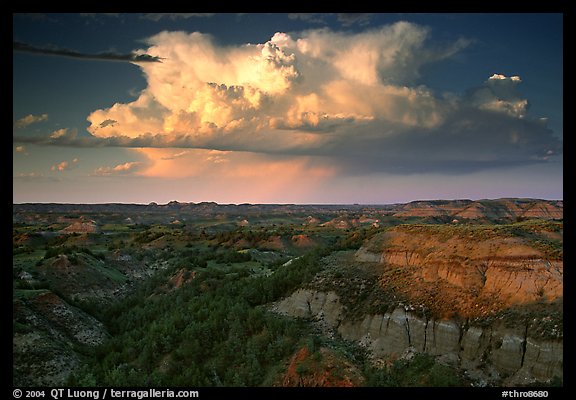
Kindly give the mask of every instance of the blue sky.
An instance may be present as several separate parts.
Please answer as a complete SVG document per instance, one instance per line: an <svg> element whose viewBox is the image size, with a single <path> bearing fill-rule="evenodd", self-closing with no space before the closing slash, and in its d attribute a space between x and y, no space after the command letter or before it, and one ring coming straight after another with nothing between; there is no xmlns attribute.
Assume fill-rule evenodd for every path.
<svg viewBox="0 0 576 400"><path fill-rule="evenodd" d="M216 201L222 203L386 203L437 198L486 198L513 197L562 198L563 101L563 14L557 14L420 14L14 14L13 19L13 202L121 202Z"/></svg>

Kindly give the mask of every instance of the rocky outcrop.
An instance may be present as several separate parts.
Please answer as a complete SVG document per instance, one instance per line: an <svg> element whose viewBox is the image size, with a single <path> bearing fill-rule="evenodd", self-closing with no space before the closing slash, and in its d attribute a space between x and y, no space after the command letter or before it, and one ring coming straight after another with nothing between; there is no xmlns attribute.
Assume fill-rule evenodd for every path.
<svg viewBox="0 0 576 400"><path fill-rule="evenodd" d="M302 248L309 248L313 247L317 245L314 240L311 239L308 235L300 234L298 235L293 235L291 238L292 244L297 247Z"/></svg>
<svg viewBox="0 0 576 400"><path fill-rule="evenodd" d="M307 287L276 303L273 308L283 314L310 319L328 335L339 334L345 339L355 341L368 348L376 360L384 361L396 358L410 349L436 356L443 362L464 368L478 384L517 385L563 377L563 316L562 311L563 289L562 229L561 222L535 222L506 225L411 225L395 227L372 237L355 253L334 254L324 259L325 268Z"/></svg>
<svg viewBox="0 0 576 400"><path fill-rule="evenodd" d="M514 224L505 228L486 228L470 226L406 226L394 228L374 237L356 252L355 258L357 262L378 264L381 272L380 282L383 287L393 287L417 303L423 303L439 312L441 308L453 311L464 317L474 317L515 305L541 301L550 302L563 296L562 232L541 232L529 230L514 236L504 229L514 230Z"/></svg>
<svg viewBox="0 0 576 400"><path fill-rule="evenodd" d="M98 226L95 221L91 220L85 221L87 220L81 220L73 223L60 231L63 233L95 233L100 232L100 228Z"/></svg>
<svg viewBox="0 0 576 400"><path fill-rule="evenodd" d="M433 355L438 356L440 361L461 367L480 384L504 383L508 385L527 384L536 380L544 381L563 376L563 343L561 339L543 339L533 328L541 321L533 321L527 325L510 328L506 326L505 321L499 321L488 326L463 324L454 320L430 319L420 316L408 306L399 306L383 314L369 314L360 319L345 319L344 308L338 295L333 292L325 293L303 288L275 304L272 309L282 314L314 320L328 334L338 332L344 339L355 341L368 348L375 360L383 360L397 357L410 348Z"/></svg>

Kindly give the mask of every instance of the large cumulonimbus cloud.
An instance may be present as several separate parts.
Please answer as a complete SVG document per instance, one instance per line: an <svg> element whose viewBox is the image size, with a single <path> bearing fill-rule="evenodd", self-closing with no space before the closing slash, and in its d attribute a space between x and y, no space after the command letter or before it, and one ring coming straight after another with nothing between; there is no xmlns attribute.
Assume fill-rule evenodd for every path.
<svg viewBox="0 0 576 400"><path fill-rule="evenodd" d="M404 173L428 171L470 171L493 167L541 162L562 152L562 144L542 122L528 115L528 102L516 90L522 79L495 74L462 97L443 97L420 83L422 66L449 58L470 44L463 39L440 46L430 45L430 31L424 27L406 21L359 33L344 33L323 29L306 31L299 34L276 33L267 43L224 46L215 43L210 36L196 32L162 32L148 39L149 48L137 51L164 62L139 63L148 85L132 103L116 103L110 108L93 111L88 117L92 138L48 138L45 143L159 148L176 147L224 151L256 152L267 155L318 157L323 163L350 173L381 171ZM146 153L154 161L154 151ZM164 159L172 157L162 152Z"/></svg>

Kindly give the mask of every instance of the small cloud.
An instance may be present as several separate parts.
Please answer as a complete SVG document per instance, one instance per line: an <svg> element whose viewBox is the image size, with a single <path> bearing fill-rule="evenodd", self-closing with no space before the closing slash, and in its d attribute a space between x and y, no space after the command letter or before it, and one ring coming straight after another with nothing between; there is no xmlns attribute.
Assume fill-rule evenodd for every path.
<svg viewBox="0 0 576 400"><path fill-rule="evenodd" d="M17 128L23 128L35 123L46 121L48 120L48 114L34 115L30 114L18 120L14 123L14 127Z"/></svg>
<svg viewBox="0 0 576 400"><path fill-rule="evenodd" d="M206 156L206 161L216 164L226 163L230 160L225 156L230 153L229 151L209 150L207 158Z"/></svg>
<svg viewBox="0 0 576 400"><path fill-rule="evenodd" d="M323 24L326 22L322 16L326 14L312 13L288 13L288 18L292 20L299 20L311 23Z"/></svg>
<svg viewBox="0 0 576 400"><path fill-rule="evenodd" d="M30 172L28 173L19 173L13 176L13 179L23 181L59 181L60 179L53 177L44 176L42 173L34 172Z"/></svg>
<svg viewBox="0 0 576 400"><path fill-rule="evenodd" d="M120 175L124 175L132 173L138 170L142 166L143 162L125 162L127 163L120 164L113 167L100 167L96 169L92 175L95 176L105 176Z"/></svg>
<svg viewBox="0 0 576 400"><path fill-rule="evenodd" d="M94 54L82 53L67 49L59 48L55 46L51 46L39 47L24 43L13 41L13 51L25 52L42 55L49 55L92 60L109 61L145 62L162 62L162 57L145 54L135 53L121 54L110 52L106 52Z"/></svg>
<svg viewBox="0 0 576 400"><path fill-rule="evenodd" d="M50 170L55 171L61 172L63 171L72 169L76 167L79 161L79 159L78 158L74 158L70 163L67 161L63 161L52 166Z"/></svg>
<svg viewBox="0 0 576 400"><path fill-rule="evenodd" d="M337 19L343 26L348 27L357 24L363 26L368 25L372 17L372 13L337 13Z"/></svg>
<svg viewBox="0 0 576 400"><path fill-rule="evenodd" d="M77 136L77 129L75 128L70 129L66 128L61 128L51 133L49 136L52 139L75 139Z"/></svg>
<svg viewBox="0 0 576 400"><path fill-rule="evenodd" d="M502 81L509 80L511 81L520 83L521 82L521 78L519 76L515 76L507 77L504 75L495 73L487 80L492 81Z"/></svg>
<svg viewBox="0 0 576 400"><path fill-rule="evenodd" d="M21 178L36 178L42 176L42 174L40 173L35 172L32 172L28 173L20 173L16 175L16 177Z"/></svg>
<svg viewBox="0 0 576 400"><path fill-rule="evenodd" d="M522 81L519 76L514 76L508 77L502 74L495 73L487 79L483 85L469 91L468 96L468 101L474 106L480 109L498 112L510 115L511 117L524 118L527 113L529 102L518 93L517 87Z"/></svg>
<svg viewBox="0 0 576 400"><path fill-rule="evenodd" d="M59 163L52 166L51 169L53 171L60 171L60 172L65 170L68 169L69 165L70 164L66 161L63 161Z"/></svg>
<svg viewBox="0 0 576 400"><path fill-rule="evenodd" d="M506 78L507 77L501 74L496 74L496 73L489 77L489 80L505 80Z"/></svg>
<svg viewBox="0 0 576 400"><path fill-rule="evenodd" d="M55 131L50 134L50 138L56 139L59 138L66 136L67 130L67 128L63 128Z"/></svg>
<svg viewBox="0 0 576 400"><path fill-rule="evenodd" d="M161 157L162 160L172 160L183 157L185 155L189 153L188 149L183 151L179 152L172 155L171 156Z"/></svg>
<svg viewBox="0 0 576 400"><path fill-rule="evenodd" d="M162 19L167 18L173 20L179 19L200 18L209 18L215 15L215 13L146 13L141 16L141 19L145 19L157 22Z"/></svg>
<svg viewBox="0 0 576 400"><path fill-rule="evenodd" d="M335 13L336 19L342 26L347 27L357 24L363 26L368 25L372 17L372 13ZM327 24L326 17L335 15L331 13L289 13L287 18L294 20L301 20L309 23L322 24Z"/></svg>
<svg viewBox="0 0 576 400"><path fill-rule="evenodd" d="M80 13L80 16L85 17L95 18L101 16L109 17L114 18L118 18L120 15L120 13Z"/></svg>
<svg viewBox="0 0 576 400"><path fill-rule="evenodd" d="M25 146L16 146L15 151L18 153L23 153L24 155L28 155L28 154L25 149Z"/></svg>

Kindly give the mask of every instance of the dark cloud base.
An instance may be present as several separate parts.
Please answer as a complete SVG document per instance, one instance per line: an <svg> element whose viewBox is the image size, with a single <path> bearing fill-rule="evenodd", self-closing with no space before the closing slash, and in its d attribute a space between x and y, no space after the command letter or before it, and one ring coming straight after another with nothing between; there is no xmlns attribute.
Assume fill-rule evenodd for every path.
<svg viewBox="0 0 576 400"><path fill-rule="evenodd" d="M400 175L422 173L466 174L478 171L546 163L563 152L562 141L553 135L551 130L537 123L524 120L515 120L497 113L472 110L468 113L461 113L457 118L449 119L441 126L434 129L417 129L380 137L365 138L360 141L337 142L319 148L289 149L256 148L253 143L238 141L227 143L217 139L212 142L199 143L197 137L189 135L144 134L134 138L123 136L106 137L66 135L57 137L13 136L13 143L85 148L121 147L126 148L171 148L250 152L272 156L305 156L317 158L318 162L336 166L348 175L359 175L369 173L386 172ZM514 131L521 132L516 139L508 133Z"/></svg>

